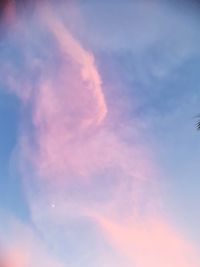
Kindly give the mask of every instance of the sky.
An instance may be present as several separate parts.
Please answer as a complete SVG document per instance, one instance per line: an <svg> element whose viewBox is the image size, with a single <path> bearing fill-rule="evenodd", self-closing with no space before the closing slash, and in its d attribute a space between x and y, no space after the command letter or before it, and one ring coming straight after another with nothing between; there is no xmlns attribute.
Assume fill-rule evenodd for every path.
<svg viewBox="0 0 200 267"><path fill-rule="evenodd" d="M0 267L83 267L178 267L200 267L200 233L199 226L200 218L199 205L200 201L199 186L200 133L195 129L196 117L200 112L200 60L199 41L200 9L198 1L132 0L119 1L115 0L103 1L91 0L47 1L6 1L1 11L0 42Z"/></svg>

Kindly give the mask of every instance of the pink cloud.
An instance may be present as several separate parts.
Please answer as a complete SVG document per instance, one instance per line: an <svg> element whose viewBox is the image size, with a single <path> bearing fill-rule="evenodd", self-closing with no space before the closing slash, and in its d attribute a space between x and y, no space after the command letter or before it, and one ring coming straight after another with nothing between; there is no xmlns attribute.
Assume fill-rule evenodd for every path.
<svg viewBox="0 0 200 267"><path fill-rule="evenodd" d="M124 223L96 215L98 217L94 217L108 240L118 252L125 257L128 257L129 261L135 266L150 267L157 267L161 266L165 267L172 266L170 267L181 266L185 267L194 266L199 266L198 254L195 251L192 245L185 239L168 223L161 218L157 217L135 220L135 219Z"/></svg>
<svg viewBox="0 0 200 267"><path fill-rule="evenodd" d="M37 168L42 176L66 176L66 169L71 171L84 172L80 170L83 165L87 164L84 159L85 156L79 148L80 142L83 143L87 138L89 132L100 125L106 117L107 112L107 108L102 88L102 84L100 76L95 65L93 56L83 48L56 16L48 12L47 14L43 13L41 23L45 25L53 38L57 49L51 53L55 62L59 62L57 67L52 61L52 66L48 66L43 61L38 63L41 70L42 74L34 90L33 107L33 123L36 130L36 138L38 147L35 156L33 156L33 160L37 166ZM22 90L22 97L24 98L23 88Z"/></svg>
<svg viewBox="0 0 200 267"><path fill-rule="evenodd" d="M27 33L25 25L23 30L26 45L22 43L20 48L24 51L27 68L24 74L20 76L15 66L9 63L3 71L10 73L5 78L12 91L22 99L24 107L30 109L32 128L27 130L23 128L21 132L19 150L20 163L22 167L26 193L33 222L44 236L49 236L51 227L57 230L60 225L66 230L69 217L87 217L99 230L99 226L108 243L120 254L130 262L131 266L142 267L173 267L177 266L186 267L197 267L197 259L193 257L194 249L159 213L157 206L158 197L154 198L154 194L158 190L154 176L158 175L149 149L136 139L129 143L124 140L112 125L112 118L106 118L107 114L112 107L106 104L103 84L92 54L85 49L64 24L61 19L46 8L40 10L36 17L48 37L43 44L33 35ZM11 257L20 266L24 264L30 267L33 261L35 266L62 266L51 257L51 253L42 241L34 236L35 232L26 227L18 226L14 234L15 246L23 252ZM39 188L36 195L32 192L32 182ZM32 47L33 43L42 54L40 58L35 51ZM138 132L136 123L134 123L134 131Z"/></svg>
<svg viewBox="0 0 200 267"><path fill-rule="evenodd" d="M16 248L16 249L9 250L5 255L5 251L4 250L4 255L1 260L0 265L0 266L5 267L26 267L27 265L27 260L25 255L20 250Z"/></svg>
<svg viewBox="0 0 200 267"><path fill-rule="evenodd" d="M3 22L4 22L9 26L14 22L15 18L16 9L15 6L15 1L9 0L5 0L7 1L3 1L2 0L3 4L1 4L1 8L3 9L3 11L1 10L1 11L3 14Z"/></svg>
<svg viewBox="0 0 200 267"><path fill-rule="evenodd" d="M2 253L0 261L0 266L4 267L31 267L38 266L59 267L63 267L62 263L52 254L54 254L46 244L42 238L38 236L38 233L29 226L19 221L12 217L2 217L3 224L1 221L1 232L0 230L1 238L1 244L3 247ZM6 226L2 225L6 222Z"/></svg>

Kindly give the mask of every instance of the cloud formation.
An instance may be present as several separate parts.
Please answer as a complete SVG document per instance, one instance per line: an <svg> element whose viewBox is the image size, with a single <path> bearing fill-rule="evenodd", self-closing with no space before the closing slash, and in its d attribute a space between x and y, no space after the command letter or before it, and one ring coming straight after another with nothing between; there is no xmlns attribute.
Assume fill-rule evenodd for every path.
<svg viewBox="0 0 200 267"><path fill-rule="evenodd" d="M20 56L13 53L13 57L3 61L4 85L21 99L23 121L17 151L17 155L23 182L31 215L31 225L27 226L12 219L10 225L6 230L10 233L10 237L5 239L3 243L14 244L8 257L12 266L48 266L56 267L68 264L73 267L81 266L85 263L92 266L101 266L104 259L104 266L116 266L116 263L108 263L111 257L120 258L123 266L152 267L198 266L195 250L184 237L175 230L160 212L159 207L160 196L156 178L158 174L150 148L142 143L137 122L123 121L119 117L117 128L113 123L113 118L108 114L113 107L109 105L104 93L105 88L93 56L69 30L62 17L53 12L51 8L39 8L38 13L33 16L29 23L26 19L20 22L13 38L8 40L9 47L15 46ZM125 128L128 123L135 137L129 141L124 136L130 137ZM69 237L69 227L73 227L73 235ZM66 255L67 249L75 256L70 260L70 254ZM74 241L77 254L72 249ZM88 236L83 240L85 230ZM107 247L106 253L102 247Z"/></svg>

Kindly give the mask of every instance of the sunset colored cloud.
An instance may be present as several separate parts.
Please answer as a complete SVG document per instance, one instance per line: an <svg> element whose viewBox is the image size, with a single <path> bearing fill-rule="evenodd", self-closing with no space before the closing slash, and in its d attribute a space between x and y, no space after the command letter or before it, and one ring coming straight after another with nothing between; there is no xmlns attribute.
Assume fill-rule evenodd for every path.
<svg viewBox="0 0 200 267"><path fill-rule="evenodd" d="M162 209L162 193L159 178L161 171L156 161L156 152L152 144L145 141L138 113L118 116L114 114L115 108L112 94L93 50L77 35L71 29L64 20L62 12L55 11L52 3L47 6L38 4L36 13L28 21L26 17L19 20L16 29L11 29L4 46L6 56L1 59L3 76L2 83L7 93L17 96L21 106L21 120L19 124L17 144L12 154L12 163L19 176L29 213L28 221L17 220L14 216L8 217L3 210L0 234L3 245L8 253L4 260L9 267L58 267L101 266L117 267L114 258L119 259L119 266L128 267L199 267L196 248L181 231L178 231ZM121 98L121 107L127 106L126 98ZM113 82L111 87L115 88L118 84ZM133 92L134 102L138 101ZM13 54L11 58L6 49Z"/></svg>
<svg viewBox="0 0 200 267"><path fill-rule="evenodd" d="M199 266L197 251L195 252L191 244L180 235L169 223L158 217L148 218L136 220L134 219L124 223L117 222L106 218L97 216L97 221L108 240L119 253L125 257L128 257L129 261L135 266L161 266L165 267L172 266L182 266L186 267L193 266Z"/></svg>

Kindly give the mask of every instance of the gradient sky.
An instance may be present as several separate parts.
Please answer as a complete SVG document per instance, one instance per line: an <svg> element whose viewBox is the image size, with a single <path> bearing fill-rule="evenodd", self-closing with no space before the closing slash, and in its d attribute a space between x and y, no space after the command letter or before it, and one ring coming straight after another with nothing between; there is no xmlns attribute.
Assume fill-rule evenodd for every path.
<svg viewBox="0 0 200 267"><path fill-rule="evenodd" d="M200 113L200 53L199 49L200 37L199 29L200 23L198 2L153 0L117 1L78 0L74 1L43 1L33 1L31 7L26 3L20 11L15 1L9 1L1 20L0 53L0 246L0 265L11 267L91 267L200 267L200 218L199 205L200 201L199 186L200 133L195 130L196 115Z"/></svg>

